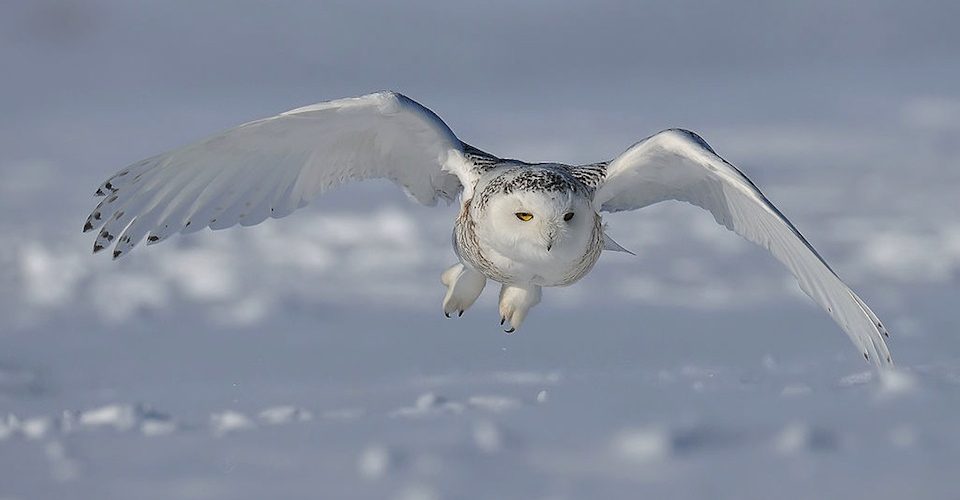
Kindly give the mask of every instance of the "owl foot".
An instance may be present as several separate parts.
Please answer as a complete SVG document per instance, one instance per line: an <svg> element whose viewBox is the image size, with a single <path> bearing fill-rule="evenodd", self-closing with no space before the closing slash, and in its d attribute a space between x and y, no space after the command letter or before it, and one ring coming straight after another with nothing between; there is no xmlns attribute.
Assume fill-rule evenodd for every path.
<svg viewBox="0 0 960 500"><path fill-rule="evenodd" d="M501 326L508 322L510 327L504 330L508 334L515 332L521 325L529 310L534 306L540 302L542 294L540 286L532 285L525 286L504 284L501 289L500 294L499 310L501 317Z"/></svg>
<svg viewBox="0 0 960 500"><path fill-rule="evenodd" d="M443 303L443 313L448 318L455 313L459 316L475 302L484 288L487 278L480 273L464 266L461 262L445 270L441 276L441 282L448 288Z"/></svg>

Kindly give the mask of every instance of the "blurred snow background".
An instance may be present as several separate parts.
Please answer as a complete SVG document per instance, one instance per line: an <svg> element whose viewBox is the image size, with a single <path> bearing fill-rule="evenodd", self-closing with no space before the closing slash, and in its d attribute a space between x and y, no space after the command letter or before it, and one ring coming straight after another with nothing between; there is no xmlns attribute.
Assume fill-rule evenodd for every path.
<svg viewBox="0 0 960 500"><path fill-rule="evenodd" d="M666 498L950 497L960 457L960 343L954 311L960 297L960 68L956 2L807 2L791 5L599 2L357 4L350 2L155 2L25 0L5 3L0 24L0 350L0 498L608 498L643 496ZM441 317L439 273L455 260L448 242L455 207L432 209L412 205L388 183L374 182L343 188L285 219L249 228L179 237L116 262L90 255L92 240L79 233L99 181L129 163L239 123L309 103L379 90L396 89L431 107L465 140L494 153L531 160L585 162L611 158L642 137L667 127L693 128L754 180L888 324L901 375L878 381L830 318L814 307L774 259L715 225L710 216L689 206L669 205L608 217L614 237L638 256L606 254L590 277L570 288L549 290L521 333L508 337L498 330L493 288L460 320Z"/></svg>

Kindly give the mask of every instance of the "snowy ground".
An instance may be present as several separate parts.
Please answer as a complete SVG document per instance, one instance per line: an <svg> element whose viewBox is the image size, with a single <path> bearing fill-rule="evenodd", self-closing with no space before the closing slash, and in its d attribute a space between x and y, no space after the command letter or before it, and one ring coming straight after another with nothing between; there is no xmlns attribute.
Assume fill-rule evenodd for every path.
<svg viewBox="0 0 960 500"><path fill-rule="evenodd" d="M464 10L418 2L408 10L287 2L266 13L255 3L165 3L137 9L124 2L99 1L86 8L55 2L22 3L0 19L4 68L0 143L0 499L525 498L955 498L960 458L960 325L954 313L960 298L960 161L955 144L960 132L960 66L955 61L955 6L930 2L902 8L895 3L855 7L687 12L667 1L635 14L622 6ZM691 207L671 204L609 217L612 236L638 256L604 254L595 272L571 288L549 290L517 335L500 331L492 287L462 319L442 318L440 272L453 262L448 233L455 209L413 207L386 182L341 189L291 217L252 228L202 233L136 251L118 263L88 254L93 241L79 233L98 181L125 164L224 127L307 102L394 87L436 109L464 139L497 153L539 160L591 161L615 155L637 139L668 126L690 126L750 175L888 325L898 373L880 380L835 325L806 299L779 264ZM584 35L547 43L517 35L546 25ZM682 28L698 34L661 51L639 51ZM359 26L381 34L372 41L355 36Z"/></svg>

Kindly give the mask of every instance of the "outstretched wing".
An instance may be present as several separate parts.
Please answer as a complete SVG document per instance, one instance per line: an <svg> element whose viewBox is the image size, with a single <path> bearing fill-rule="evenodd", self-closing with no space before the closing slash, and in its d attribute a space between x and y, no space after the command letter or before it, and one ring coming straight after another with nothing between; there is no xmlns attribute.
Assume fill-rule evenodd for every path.
<svg viewBox="0 0 960 500"><path fill-rule="evenodd" d="M892 366L892 360L884 339L887 333L880 321L859 297L845 285L797 230L742 172L718 156L702 138L689 131L673 129L662 132L637 143L608 165L606 177L594 199L601 209L612 212L637 209L666 200L684 201L710 211L719 223L749 240L767 249L795 275L803 291L830 314L867 358L880 366Z"/></svg>
<svg viewBox="0 0 960 500"><path fill-rule="evenodd" d="M83 231L99 230L93 251L100 251L115 241L114 258L127 253L145 236L149 244L160 242L172 234L192 232L207 227L221 229L238 224L255 225L269 217L280 218L303 206L321 192L349 180L386 178L403 187L410 196L426 205L434 205L438 198L452 200L476 175L464 150L475 150L461 142L436 114L410 99L394 92L381 93L320 103L242 125L199 142L142 161L118 172L99 187L97 194L106 197L88 217Z"/></svg>

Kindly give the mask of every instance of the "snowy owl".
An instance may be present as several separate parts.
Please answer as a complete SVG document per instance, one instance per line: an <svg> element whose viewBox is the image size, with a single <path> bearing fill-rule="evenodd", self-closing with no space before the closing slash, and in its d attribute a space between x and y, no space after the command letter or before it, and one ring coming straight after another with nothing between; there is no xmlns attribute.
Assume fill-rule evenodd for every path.
<svg viewBox="0 0 960 500"><path fill-rule="evenodd" d="M104 198L87 218L84 232L98 230L93 252L97 253L113 244L113 258L121 257L145 238L148 245L163 241L172 234L257 224L269 217L285 217L326 190L349 180L386 178L401 186L411 198L427 206L459 197L460 210L452 231L453 247L459 261L440 275L447 289L442 305L445 316L462 315L478 298L488 279L500 283L499 305L500 323L509 334L521 326L531 308L540 302L542 287L570 285L589 273L603 250L626 251L605 234L600 213L639 209L668 199L687 202L710 211L718 223L767 249L797 277L801 288L839 324L867 359L882 367L892 365L884 326L862 300L843 283L806 240L742 172L721 158L697 133L671 128L642 140L611 161L576 166L554 163L533 163L501 158L462 142L435 113L397 92L380 93L319 103L239 126L198 142L133 164L110 177L95 193Z"/></svg>

